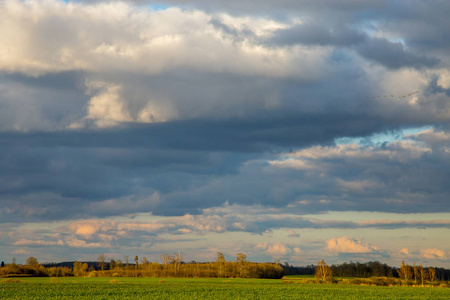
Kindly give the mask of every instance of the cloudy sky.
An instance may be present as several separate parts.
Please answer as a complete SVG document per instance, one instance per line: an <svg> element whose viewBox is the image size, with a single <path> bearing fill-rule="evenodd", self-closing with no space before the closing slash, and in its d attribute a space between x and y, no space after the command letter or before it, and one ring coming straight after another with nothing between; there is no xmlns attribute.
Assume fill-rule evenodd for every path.
<svg viewBox="0 0 450 300"><path fill-rule="evenodd" d="M116 259L137 255L157 262L161 254L181 251L185 261L213 261L220 250L227 260L234 260L237 252L245 252L250 261L288 261L295 265L307 265L322 259L329 263L376 260L399 266L402 260L450 268L450 18L450 3L446 1L312 0L260 1L248 0L122 1L0 0L0 260L24 262L30 255L42 262L70 260L94 260L101 253Z"/></svg>

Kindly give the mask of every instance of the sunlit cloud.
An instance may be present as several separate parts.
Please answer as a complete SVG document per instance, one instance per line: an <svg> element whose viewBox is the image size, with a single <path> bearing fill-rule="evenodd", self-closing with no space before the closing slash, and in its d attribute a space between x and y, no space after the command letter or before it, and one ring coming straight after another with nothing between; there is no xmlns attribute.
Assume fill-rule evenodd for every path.
<svg viewBox="0 0 450 300"><path fill-rule="evenodd" d="M62 240L54 241L39 240L35 240L19 239L18 241L14 242L14 245L19 246L30 246L34 245L39 246L48 246L59 245L63 245L64 243Z"/></svg>
<svg viewBox="0 0 450 300"><path fill-rule="evenodd" d="M442 250L434 248L429 248L421 250L421 254L424 258L431 259L446 259L447 257L446 253Z"/></svg>
<svg viewBox="0 0 450 300"><path fill-rule="evenodd" d="M403 248L400 250L400 254L402 255L409 256L410 254L410 252L408 248Z"/></svg>
<svg viewBox="0 0 450 300"><path fill-rule="evenodd" d="M255 245L256 249L260 249L265 250L265 252L275 258L287 257L291 254L297 254L301 253L301 249L298 247L291 247L287 245L285 245L281 243L270 243L264 242L266 243L262 243Z"/></svg>
<svg viewBox="0 0 450 300"><path fill-rule="evenodd" d="M378 246L365 243L358 239L345 236L340 238L334 238L326 241L328 251L336 253L371 253L380 250Z"/></svg>
<svg viewBox="0 0 450 300"><path fill-rule="evenodd" d="M21 254L28 255L32 254L32 253L26 250L22 249L16 249L18 250L14 250L13 253L16 254Z"/></svg>

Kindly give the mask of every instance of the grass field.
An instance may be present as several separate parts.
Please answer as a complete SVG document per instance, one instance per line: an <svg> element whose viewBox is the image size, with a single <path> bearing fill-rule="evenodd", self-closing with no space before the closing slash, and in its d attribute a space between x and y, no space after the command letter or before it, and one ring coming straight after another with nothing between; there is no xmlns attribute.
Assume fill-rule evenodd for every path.
<svg viewBox="0 0 450 300"><path fill-rule="evenodd" d="M306 284L284 283L280 280L248 279L186 279L166 278L162 279L154 278L80 278L20 278L21 282L0 282L0 299L215 299L330 299L450 299L450 288L389 287L361 286L328 284Z"/></svg>

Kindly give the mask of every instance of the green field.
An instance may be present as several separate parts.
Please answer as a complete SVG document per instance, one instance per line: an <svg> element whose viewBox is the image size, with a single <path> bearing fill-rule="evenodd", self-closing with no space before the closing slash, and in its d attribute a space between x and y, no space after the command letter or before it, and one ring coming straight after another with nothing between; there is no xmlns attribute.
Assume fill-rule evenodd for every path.
<svg viewBox="0 0 450 300"><path fill-rule="evenodd" d="M216 300L221 299L450 299L450 289L446 288L392 287L384 287L326 284L310 284L284 283L280 280L254 279L185 279L167 278L163 279L153 278L69 278L56 279L44 278L20 278L21 282L0 282L0 299L212 299ZM112 279L116 283L109 283Z"/></svg>

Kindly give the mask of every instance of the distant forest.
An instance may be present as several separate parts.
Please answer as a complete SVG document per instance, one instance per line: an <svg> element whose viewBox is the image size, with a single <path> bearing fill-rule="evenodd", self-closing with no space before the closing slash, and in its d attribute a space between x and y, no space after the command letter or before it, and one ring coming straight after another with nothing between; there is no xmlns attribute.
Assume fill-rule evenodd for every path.
<svg viewBox="0 0 450 300"><path fill-rule="evenodd" d="M388 277L399 278L400 276L399 272L401 268L392 267L377 261L365 262L367 263L352 262L340 264L334 264L330 266L333 276L338 277L355 277L359 278L382 277ZM310 275L315 274L315 266L313 265L298 267L290 265L286 262L283 266L285 276L286 275ZM446 281L450 280L450 269L442 268L432 268L435 272L436 280ZM412 274L414 271L412 266L407 266L411 269Z"/></svg>
<svg viewBox="0 0 450 300"><path fill-rule="evenodd" d="M70 276L107 277L185 277L228 278L281 278L285 275L315 275L317 266L313 265L301 266L292 266L287 261L283 264L277 263L257 263L247 261L246 254L238 253L235 261L226 261L223 254L219 252L215 262L184 262L180 253L172 255L165 254L161 255L161 263L148 261L145 257L140 260L136 255L133 261L126 255L123 260L107 259L104 254L100 254L96 261L47 263L41 264L33 257L28 258L24 266L14 263L6 264L1 261L0 272L0 277L31 276L65 277ZM412 277L419 266L409 266L403 263L401 268L392 267L377 261L363 263L353 262L330 265L333 277L348 277L363 278L378 277L403 278ZM428 272L432 272L435 280L450 281L450 269L442 268L420 267Z"/></svg>

